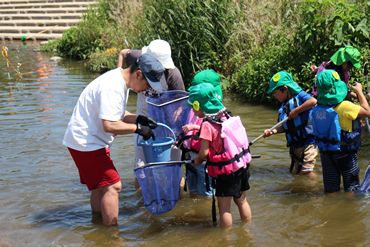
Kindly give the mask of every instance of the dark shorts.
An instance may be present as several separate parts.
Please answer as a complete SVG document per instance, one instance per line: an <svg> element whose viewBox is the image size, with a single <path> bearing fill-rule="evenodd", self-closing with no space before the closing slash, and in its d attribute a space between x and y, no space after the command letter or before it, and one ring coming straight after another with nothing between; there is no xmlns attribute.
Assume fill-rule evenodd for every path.
<svg viewBox="0 0 370 247"><path fill-rule="evenodd" d="M236 172L229 175L219 175L216 179L216 186L215 184L216 192L216 196L219 197L232 197L239 198L243 191L249 190L250 188L249 181L250 173L249 166L246 168L242 168L237 171Z"/></svg>
<svg viewBox="0 0 370 247"><path fill-rule="evenodd" d="M327 152L323 151L325 152L320 152L321 158L323 175L324 185L325 192L332 193L340 190L341 178L343 179L343 183L344 191L348 192L352 192L357 190L360 186L358 161L357 155L357 151L347 152Z"/></svg>
<svg viewBox="0 0 370 247"><path fill-rule="evenodd" d="M108 186L116 183L120 181L120 177L117 172L110 157L110 152L108 148L104 148L93 151L85 152L79 151L69 148L68 149L78 169L80 177L80 181L82 184L86 184L89 190L93 190L102 187Z"/></svg>

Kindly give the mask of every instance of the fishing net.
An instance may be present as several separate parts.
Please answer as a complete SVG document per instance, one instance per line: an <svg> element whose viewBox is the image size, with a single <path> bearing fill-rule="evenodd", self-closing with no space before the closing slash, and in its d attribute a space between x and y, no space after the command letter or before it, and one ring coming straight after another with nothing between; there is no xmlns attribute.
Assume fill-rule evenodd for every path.
<svg viewBox="0 0 370 247"><path fill-rule="evenodd" d="M179 198L180 188L180 173L182 162L164 162L162 163L149 164L145 166L137 168L134 171L137 179L141 188L144 200L144 204L148 211L152 214L157 216L163 214L172 210L176 203Z"/></svg>
<svg viewBox="0 0 370 247"><path fill-rule="evenodd" d="M369 165L366 170L364 174L364 179L358 191L361 192L369 192L370 190L370 165Z"/></svg>
<svg viewBox="0 0 370 247"><path fill-rule="evenodd" d="M189 119L192 112L191 108L186 105L188 98L189 93L184 91L176 90L171 90L173 91L168 91L161 94L160 97L152 96L147 98L146 101L148 104L148 108L151 119L152 118L157 122L163 123L170 127L173 131L177 138L180 135L184 136L182 129L183 126L189 123ZM156 136L164 136L166 137L171 136L171 132L167 129L161 128L155 128L154 132Z"/></svg>

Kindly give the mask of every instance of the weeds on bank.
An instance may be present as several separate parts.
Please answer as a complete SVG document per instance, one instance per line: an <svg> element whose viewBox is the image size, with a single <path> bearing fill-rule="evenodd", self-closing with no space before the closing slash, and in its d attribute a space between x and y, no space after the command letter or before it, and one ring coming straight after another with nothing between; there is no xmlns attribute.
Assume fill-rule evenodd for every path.
<svg viewBox="0 0 370 247"><path fill-rule="evenodd" d="M198 70L213 69L222 75L222 86L238 93L248 101L277 103L267 94L268 82L272 75L281 70L289 71L295 80L307 91L312 87L313 77L308 67L313 64L318 65L323 61L327 61L334 52L344 45L352 45L359 49L364 60L368 59L370 53L368 48L369 44L370 21L367 14L370 10L366 1L352 0L321 0L317 1L307 0L221 0L217 1L203 0L101 0L98 9L90 9L76 28L72 28L64 32L62 39L57 42L56 48L60 55L80 59L90 58L88 65L91 69L100 71L115 68L119 50L127 48L126 39L131 49L140 49L151 41L158 38L166 40L171 44L173 60L182 73L187 87ZM364 82L363 69L354 69L351 73L352 80ZM107 54L107 49L116 48L117 52Z"/></svg>

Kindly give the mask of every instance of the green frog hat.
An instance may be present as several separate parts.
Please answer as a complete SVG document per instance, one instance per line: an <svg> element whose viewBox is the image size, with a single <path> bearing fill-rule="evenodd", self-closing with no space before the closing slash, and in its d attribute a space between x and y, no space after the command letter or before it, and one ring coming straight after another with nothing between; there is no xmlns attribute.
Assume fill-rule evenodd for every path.
<svg viewBox="0 0 370 247"><path fill-rule="evenodd" d="M342 102L347 95L348 91L346 84L341 80L339 75L336 71L328 69L321 72L317 77L316 85L318 90L317 101L319 105L334 105Z"/></svg>
<svg viewBox="0 0 370 247"><path fill-rule="evenodd" d="M340 48L330 59L335 65L339 66L343 64L344 62L349 61L353 64L354 67L359 68L361 67L360 61L361 57L361 55L359 51L355 48L351 46L345 46L347 47Z"/></svg>
<svg viewBox="0 0 370 247"><path fill-rule="evenodd" d="M222 90L220 84L220 78L218 74L215 71L211 70L203 70L195 75L192 82L192 86L189 89L190 92L192 88L192 87L202 83L207 83L212 84L215 90L216 97L222 102L223 98Z"/></svg>
<svg viewBox="0 0 370 247"><path fill-rule="evenodd" d="M190 92L187 104L187 106L193 107L195 110L199 110L199 106L202 111L203 111L204 115L215 115L219 113L221 111L225 109L224 105L221 102L216 96L215 90L211 83L201 83L190 88Z"/></svg>
<svg viewBox="0 0 370 247"><path fill-rule="evenodd" d="M294 81L290 73L283 71L281 71L277 73L270 79L269 86L270 88L267 93L271 93L273 91L278 87L283 86L287 86L290 93L295 94L293 95L297 94L302 91L302 88L295 82Z"/></svg>

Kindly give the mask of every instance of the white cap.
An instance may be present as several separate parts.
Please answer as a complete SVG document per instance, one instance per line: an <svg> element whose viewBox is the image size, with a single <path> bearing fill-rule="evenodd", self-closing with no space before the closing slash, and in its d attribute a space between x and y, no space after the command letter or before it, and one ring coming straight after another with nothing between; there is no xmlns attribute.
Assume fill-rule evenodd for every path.
<svg viewBox="0 0 370 247"><path fill-rule="evenodd" d="M175 66L171 57L171 50L170 46L168 42L163 40L157 39L158 40L154 40L148 45L150 46L144 46L142 49L142 54L148 54L154 57L162 64L164 68L168 69L172 69L176 67Z"/></svg>

